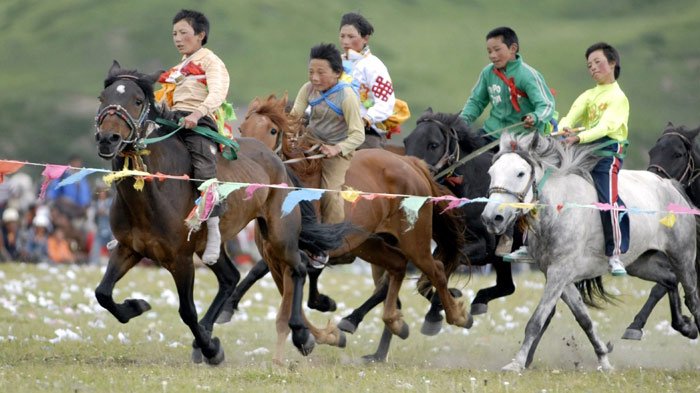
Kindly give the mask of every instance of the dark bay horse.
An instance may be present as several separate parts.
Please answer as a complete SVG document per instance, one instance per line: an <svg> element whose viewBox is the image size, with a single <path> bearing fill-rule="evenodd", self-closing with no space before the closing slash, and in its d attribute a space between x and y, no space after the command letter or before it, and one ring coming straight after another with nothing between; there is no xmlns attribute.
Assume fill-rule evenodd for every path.
<svg viewBox="0 0 700 393"><path fill-rule="evenodd" d="M224 353L218 338L212 336L213 324L226 300L231 294L240 276L222 248L220 259L210 267L217 277L219 289L205 316L198 322L193 297L194 271L193 254L202 255L206 240L206 226L190 235L184 221L197 196L191 182L182 180L146 181L141 191L134 189L136 180L130 176L118 182L110 215L112 231L119 243L110 256L106 272L95 292L98 302L123 324L151 308L143 299L128 299L116 304L112 295L115 284L143 257L149 258L169 270L174 279L180 300L179 314L194 336L193 360L201 361L200 351L209 364L217 364L224 360ZM258 248L267 261L283 300L275 322L279 341L283 342L291 330L294 345L305 355L311 352L316 342L342 346L345 340L341 332L332 324L322 330L315 327L304 316L301 303L303 286L306 274L298 244L305 233L326 232L330 234L329 248L337 247L343 233L332 233L337 227L320 225L313 220L304 220L298 208L281 218L281 208L289 189L262 187L247 201L243 189L229 193L220 226L223 240L230 239L252 220L256 220ZM167 112L154 104L153 85L160 74L147 75L131 70L125 70L115 61L108 73L100 99L101 103L96 120L96 140L99 156L112 161L113 171L126 169L178 175L192 173L190 159L184 144L177 135L148 146L148 151L140 150L138 142L145 137L163 136L166 132L153 121L158 117L168 117ZM224 182L275 184L291 183L285 167L276 155L257 140L241 137L238 158L230 161L218 156L217 179ZM274 361L281 362L282 349L278 346Z"/></svg>
<svg viewBox="0 0 700 393"><path fill-rule="evenodd" d="M473 321L460 302L455 301L447 286L447 279L463 259L460 252L463 240L460 220L449 213L442 213L429 202L423 206L412 229L406 221L400 207L401 198L378 197L371 199L360 198L354 203L345 203L345 217L355 226L362 229L346 237L344 246L331 252L331 264L336 259L347 259L351 261L359 257L373 264L373 275L378 288L369 307L385 300L383 319L386 325L383 337L384 347L380 346L377 353L365 358L377 361L385 361L388 342L392 333L404 338L408 336L408 329L397 306L398 294L409 260L422 272L425 278L421 283L422 292L430 292L429 296L444 302L447 323L468 328ZM362 192L426 196L441 196L449 193L432 180L426 166L417 158L399 156L381 149L356 150L346 177L346 186ZM315 188L320 184L319 171L314 168L319 161L303 159L304 151L311 145L305 142L303 129L295 126L284 112L286 96L282 99L271 96L264 100L255 99L250 105L245 119L240 127L242 135L253 136L275 150L281 150L285 158L303 158L298 162L289 164L305 186ZM344 320L347 331L354 331L362 317ZM430 238L436 241L440 253L434 257L431 253ZM379 278L385 271L388 276L388 287L380 285ZM436 288L435 297L430 289L431 285Z"/></svg>

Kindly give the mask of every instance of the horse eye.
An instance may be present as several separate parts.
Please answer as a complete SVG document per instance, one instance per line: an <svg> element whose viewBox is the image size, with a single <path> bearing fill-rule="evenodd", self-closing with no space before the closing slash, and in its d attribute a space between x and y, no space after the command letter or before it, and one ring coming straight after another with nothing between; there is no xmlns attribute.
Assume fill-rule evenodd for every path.
<svg viewBox="0 0 700 393"><path fill-rule="evenodd" d="M143 103L144 102L140 99L136 99L135 103L137 106L141 106Z"/></svg>
<svg viewBox="0 0 700 393"><path fill-rule="evenodd" d="M438 148L440 146L436 143L430 143L429 142L428 147L430 150L434 150Z"/></svg>
<svg viewBox="0 0 700 393"><path fill-rule="evenodd" d="M275 134L279 131L277 129L273 128L272 127L270 131L271 135L277 135Z"/></svg>
<svg viewBox="0 0 700 393"><path fill-rule="evenodd" d="M519 172L517 175L518 178L521 178L525 176L525 173L523 172Z"/></svg>
<svg viewBox="0 0 700 393"><path fill-rule="evenodd" d="M680 158L684 156L685 154L680 152L676 152L674 155L675 158Z"/></svg>

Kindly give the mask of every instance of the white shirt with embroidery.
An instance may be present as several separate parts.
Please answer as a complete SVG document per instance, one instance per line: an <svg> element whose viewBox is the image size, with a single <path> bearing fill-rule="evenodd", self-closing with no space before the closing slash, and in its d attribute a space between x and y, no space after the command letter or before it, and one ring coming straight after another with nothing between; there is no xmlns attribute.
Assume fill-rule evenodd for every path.
<svg viewBox="0 0 700 393"><path fill-rule="evenodd" d="M379 123L385 120L392 115L395 103L395 95L392 81L387 68L381 60L370 52L369 47L366 47L361 53L351 50L348 52L347 59L352 66L352 71L351 75L359 84L359 91L362 104L361 111L362 118L368 118L372 124Z"/></svg>

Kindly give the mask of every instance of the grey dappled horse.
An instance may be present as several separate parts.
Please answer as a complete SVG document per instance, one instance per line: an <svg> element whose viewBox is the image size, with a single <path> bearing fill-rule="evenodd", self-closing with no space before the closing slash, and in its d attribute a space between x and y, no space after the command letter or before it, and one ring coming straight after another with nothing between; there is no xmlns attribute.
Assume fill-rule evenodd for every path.
<svg viewBox="0 0 700 393"><path fill-rule="evenodd" d="M590 205L598 201L589 172L597 160L591 148L581 147L566 148L554 140L541 138L535 133L519 136L504 134L501 140L501 149L489 171L491 178L489 201L481 217L492 233L500 234L517 219L523 219L529 230L529 250L547 279L541 300L527 324L522 345L512 362L505 366L503 370L520 371L529 365L541 336L551 320L557 300L561 297L570 309L593 345L600 367L605 370L613 369L608 358L613 345L604 343L595 330L584 302L584 297L592 304L597 296L605 301L605 293L600 276L608 273L607 258L604 253L604 243L599 212L595 209L573 207L557 209L568 204ZM630 250L621 257L629 274L646 280L658 282L665 280L670 273L661 261L667 261L685 291L685 302L695 320L697 326L700 322L700 308L697 291L698 283L696 255L696 218L690 215L678 215L674 226L667 227L658 223L670 203L691 207L677 183L659 177L647 171L622 170L619 176L619 192L628 207L656 213L630 215ZM511 205L515 203L539 203L536 214L526 205ZM576 285L581 281L588 284L589 291L585 290L586 285Z"/></svg>

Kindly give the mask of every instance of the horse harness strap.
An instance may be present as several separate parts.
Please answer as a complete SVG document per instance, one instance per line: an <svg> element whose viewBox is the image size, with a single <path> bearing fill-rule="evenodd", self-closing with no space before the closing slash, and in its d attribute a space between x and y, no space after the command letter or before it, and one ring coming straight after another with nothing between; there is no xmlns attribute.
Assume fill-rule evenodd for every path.
<svg viewBox="0 0 700 393"><path fill-rule="evenodd" d="M539 198L539 192L541 189L541 185L545 182L549 175L546 171L538 187L535 174L535 165L529 156L518 151L515 151L511 153L517 154L527 161L531 168L529 180L522 191L518 192L513 191L501 186L496 186L489 188L488 193L489 198L494 193L498 193L507 194L515 197L520 203L524 203L529 190L532 189L533 197L533 201L537 201Z"/></svg>
<svg viewBox="0 0 700 393"><path fill-rule="evenodd" d="M214 131L206 127L200 126L194 126L191 130L214 141L215 142L224 145L225 149L222 154L227 160L235 160L237 157L237 153L239 146L237 142ZM171 136L184 127L170 120L161 118L157 118L156 123L176 129L174 131L162 137L143 140L144 144L153 143L163 140Z"/></svg>

